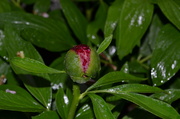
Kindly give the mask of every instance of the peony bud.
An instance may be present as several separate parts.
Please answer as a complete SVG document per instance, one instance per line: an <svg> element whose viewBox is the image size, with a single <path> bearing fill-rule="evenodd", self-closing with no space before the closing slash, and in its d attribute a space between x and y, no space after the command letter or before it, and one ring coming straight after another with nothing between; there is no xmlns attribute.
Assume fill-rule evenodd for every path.
<svg viewBox="0 0 180 119"><path fill-rule="evenodd" d="M91 79L91 78L95 77L96 73L100 70L100 62L99 57L96 51L93 50L93 49L86 45L80 44L82 45L78 45L70 49L67 53L65 59L65 66L67 74L69 74L71 78L74 82L80 83L84 83Z"/></svg>

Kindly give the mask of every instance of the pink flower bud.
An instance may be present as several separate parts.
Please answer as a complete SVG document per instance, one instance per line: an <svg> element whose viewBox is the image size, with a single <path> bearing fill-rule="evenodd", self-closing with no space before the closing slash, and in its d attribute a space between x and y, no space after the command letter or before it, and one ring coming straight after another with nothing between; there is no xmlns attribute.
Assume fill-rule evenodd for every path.
<svg viewBox="0 0 180 119"><path fill-rule="evenodd" d="M80 44L82 45L78 45L70 49L67 53L65 59L65 66L67 74L69 74L71 78L74 82L80 83L84 83L88 81L90 79L94 77L100 69L100 62L99 57L96 51L88 46L86 45Z"/></svg>

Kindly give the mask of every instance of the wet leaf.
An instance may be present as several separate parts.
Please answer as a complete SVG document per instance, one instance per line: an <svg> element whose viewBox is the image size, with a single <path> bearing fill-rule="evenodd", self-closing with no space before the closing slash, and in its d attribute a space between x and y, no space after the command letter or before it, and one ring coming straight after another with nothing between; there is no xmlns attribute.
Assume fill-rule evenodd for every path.
<svg viewBox="0 0 180 119"><path fill-rule="evenodd" d="M35 60L37 60L43 63L43 61L40 55L39 54L30 42L26 41L23 40L19 35L17 31L16 32L12 25L8 24L7 23L4 30L5 38L4 40L3 38L4 45L8 54L8 59L12 59L18 55L16 54L20 51L23 51L24 55ZM28 75L22 75L18 78L21 78L25 86L32 95L47 108L49 108L51 104L51 98L52 94L49 81L50 79L48 74L39 74L35 77ZM24 71L16 67L12 67L14 71L18 74L24 74Z"/></svg>
<svg viewBox="0 0 180 119"><path fill-rule="evenodd" d="M119 71L113 71L115 72L111 72L107 74L102 77L94 84L87 89L88 90L86 91L91 90L98 87L104 86L110 84L116 83L118 82L122 82L137 81L142 81L147 79L143 78L136 77L132 75Z"/></svg>
<svg viewBox="0 0 180 119"><path fill-rule="evenodd" d="M177 0L158 0L158 4L160 8L167 18L179 29L180 29L180 21L179 17L180 11L180 2Z"/></svg>
<svg viewBox="0 0 180 119"><path fill-rule="evenodd" d="M41 105L25 90L17 86L9 85L1 85L0 88L0 96L1 94L0 99L0 109L7 110L17 111L28 112L40 112L46 109Z"/></svg>
<svg viewBox="0 0 180 119"><path fill-rule="evenodd" d="M32 119L59 119L59 118L56 112L54 111L45 111L40 114L36 116L33 116Z"/></svg>
<svg viewBox="0 0 180 119"><path fill-rule="evenodd" d="M180 61L179 63L180 55L180 39L180 32L177 30L172 26L168 24L169 25L164 26L159 33L159 34L156 40L156 43L152 58L151 63L151 68L152 66L151 73L151 77L154 85L157 86L164 84L167 81L171 79L171 77L175 75L176 73L180 68Z"/></svg>
<svg viewBox="0 0 180 119"><path fill-rule="evenodd" d="M64 71L60 71L49 67L45 65L41 62L36 60L25 57L23 58L18 57L14 57L10 62L11 62L11 65L18 67L21 69L22 69L28 72L37 73L65 73Z"/></svg>
<svg viewBox="0 0 180 119"><path fill-rule="evenodd" d="M89 104L86 104L82 106L78 111L76 115L75 119L84 119L88 117L88 119L94 119L95 118L94 115L92 108Z"/></svg>
<svg viewBox="0 0 180 119"><path fill-rule="evenodd" d="M115 119L112 113L107 104L102 97L99 96L95 94L89 94L89 98L90 97L93 104L93 108L96 118L97 119L103 119L101 118L106 119Z"/></svg>
<svg viewBox="0 0 180 119"><path fill-rule="evenodd" d="M105 39L111 35L113 34L113 32L115 29L117 25L118 21L120 17L120 15L124 1L125 0L115 0L110 7L109 7L107 16L104 29Z"/></svg>
<svg viewBox="0 0 180 119"><path fill-rule="evenodd" d="M160 30L163 26L163 25L162 21L161 21L159 16L156 14L153 16L152 23L150 25L148 34L147 35L145 38L145 40L140 48L140 52L143 56L147 56L152 54L152 52L154 49L156 39Z"/></svg>
<svg viewBox="0 0 180 119"><path fill-rule="evenodd" d="M0 14L0 27L3 28L4 26L4 24L12 24L15 28L15 29L19 31L22 37L28 41L30 41L34 44L40 47L47 49L51 51L59 51L66 50L70 48L74 45L75 45L75 42L71 36L65 24L61 22L46 18L41 17L39 16L26 13L22 12L12 12L8 13L4 13Z"/></svg>
<svg viewBox="0 0 180 119"><path fill-rule="evenodd" d="M167 89L169 90L165 90L167 91L163 93L157 93L152 95L152 97L157 99L161 100L170 104L180 98L180 90L178 89Z"/></svg>
<svg viewBox="0 0 180 119"><path fill-rule="evenodd" d="M114 93L113 92L115 93L117 92L122 93L129 92L144 93L154 93L165 92L163 90L159 88L146 85L140 84L123 84L118 86L117 86L102 90L105 91Z"/></svg>
<svg viewBox="0 0 180 119"><path fill-rule="evenodd" d="M120 93L116 92L118 93L112 93L118 95L122 98L132 102L140 106L146 110L159 117L169 119L171 118L176 119L180 118L180 116L176 110L170 105L169 104L159 100L155 99L152 98L144 95L133 93Z"/></svg>
<svg viewBox="0 0 180 119"><path fill-rule="evenodd" d="M61 88L57 91L59 92L56 94L56 103L58 112L62 119L67 119L69 111L70 106L70 102L66 94L64 93L63 88Z"/></svg>
<svg viewBox="0 0 180 119"><path fill-rule="evenodd" d="M62 0L60 1L62 8L63 12L71 28L76 36L81 42L81 43L85 44L83 43L87 43L86 30L87 25L87 21L83 15L80 11L71 0Z"/></svg>
<svg viewBox="0 0 180 119"><path fill-rule="evenodd" d="M119 28L120 33L118 33L119 35L116 45L117 45L117 52L120 59L121 59L128 54L132 52L132 51L135 46L140 44L140 41L145 32L149 25L151 21L151 19L153 12L153 5L147 0L135 0L137 1L131 0L126 0L124 3L121 13L119 24L118 26Z"/></svg>

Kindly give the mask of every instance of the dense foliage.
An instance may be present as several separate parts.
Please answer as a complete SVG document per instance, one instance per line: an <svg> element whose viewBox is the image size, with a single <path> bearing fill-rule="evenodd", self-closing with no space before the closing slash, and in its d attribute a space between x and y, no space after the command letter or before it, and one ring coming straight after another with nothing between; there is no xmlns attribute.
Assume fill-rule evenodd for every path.
<svg viewBox="0 0 180 119"><path fill-rule="evenodd" d="M27 118L38 119L113 119L119 118L126 119L156 119L160 118L169 119L180 119L180 77L179 73L180 65L180 0L0 0L0 110L0 118L7 119L29 119ZM101 64L101 69L98 76L84 84L78 84L72 81L65 71L64 64L64 56L69 49L78 44L85 44L94 48L100 56Z"/></svg>

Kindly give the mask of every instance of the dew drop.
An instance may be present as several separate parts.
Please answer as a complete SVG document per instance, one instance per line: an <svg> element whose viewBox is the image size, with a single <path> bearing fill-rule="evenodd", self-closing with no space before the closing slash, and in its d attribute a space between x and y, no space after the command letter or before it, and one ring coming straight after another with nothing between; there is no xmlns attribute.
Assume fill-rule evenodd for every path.
<svg viewBox="0 0 180 119"><path fill-rule="evenodd" d="M157 84L153 84L153 86L157 86Z"/></svg>
<svg viewBox="0 0 180 119"><path fill-rule="evenodd" d="M173 93L169 90L168 93L171 94Z"/></svg>
<svg viewBox="0 0 180 119"><path fill-rule="evenodd" d="M161 83L164 83L163 79L162 81L161 79Z"/></svg>

